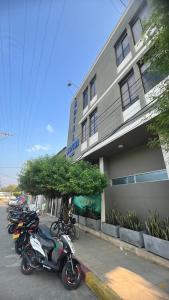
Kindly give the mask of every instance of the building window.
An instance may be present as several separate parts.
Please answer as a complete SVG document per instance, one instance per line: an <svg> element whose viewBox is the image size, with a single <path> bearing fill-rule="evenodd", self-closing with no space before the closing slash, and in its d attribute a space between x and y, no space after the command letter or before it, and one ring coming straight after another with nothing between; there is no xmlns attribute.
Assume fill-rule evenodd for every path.
<svg viewBox="0 0 169 300"><path fill-rule="evenodd" d="M86 141L87 139L87 118L82 124L82 143Z"/></svg>
<svg viewBox="0 0 169 300"><path fill-rule="evenodd" d="M83 109L85 109L87 107L88 103L88 87L84 90L83 95Z"/></svg>
<svg viewBox="0 0 169 300"><path fill-rule="evenodd" d="M148 182L152 182L161 181L169 180L168 175L166 170L156 170L158 171L154 171L142 173L134 175L127 176L119 178L112 179L112 185L117 185L132 184Z"/></svg>
<svg viewBox="0 0 169 300"><path fill-rule="evenodd" d="M137 101L139 97L138 96L137 91L135 78L133 69L121 82L120 85L122 101L122 107L124 111L126 109L136 101Z"/></svg>
<svg viewBox="0 0 169 300"><path fill-rule="evenodd" d="M117 65L118 67L130 51L130 46L129 44L127 32L125 32L121 37L118 42L117 42L115 46L116 60Z"/></svg>
<svg viewBox="0 0 169 300"><path fill-rule="evenodd" d="M149 92L149 91L165 78L166 77L158 72L152 71L149 70L149 66L151 66L147 63L145 64L139 64L140 71L143 85L145 93Z"/></svg>
<svg viewBox="0 0 169 300"><path fill-rule="evenodd" d="M91 101L96 94L96 74L91 81L90 84L90 99Z"/></svg>
<svg viewBox="0 0 169 300"><path fill-rule="evenodd" d="M143 31L143 26L146 21L147 20L148 20L150 14L149 11L148 7L147 2L144 2L144 5L142 6L137 14L131 22L131 26L134 42L135 44L141 39Z"/></svg>
<svg viewBox="0 0 169 300"><path fill-rule="evenodd" d="M97 131L97 110L98 109L94 110L90 116L90 125L89 132L90 136L94 135Z"/></svg>

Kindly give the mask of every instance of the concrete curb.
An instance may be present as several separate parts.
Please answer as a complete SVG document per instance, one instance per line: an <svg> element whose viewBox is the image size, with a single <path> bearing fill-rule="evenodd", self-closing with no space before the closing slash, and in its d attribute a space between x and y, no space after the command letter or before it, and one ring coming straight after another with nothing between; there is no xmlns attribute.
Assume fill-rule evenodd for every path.
<svg viewBox="0 0 169 300"><path fill-rule="evenodd" d="M110 288L102 281L87 267L82 263L81 262L81 266L83 277L83 279L86 284L95 294L99 299L104 300L120 300L121 298Z"/></svg>
<svg viewBox="0 0 169 300"><path fill-rule="evenodd" d="M120 239L111 237L112 236L107 235L100 231L96 231L87 227L83 225L79 224L79 228L84 231L89 233L101 239L109 242L122 250L131 252L140 257L144 258L144 259L159 265L168 269L169 269L169 260L167 260L163 258L152 253L146 251L145 249L136 247L132 245L122 241Z"/></svg>

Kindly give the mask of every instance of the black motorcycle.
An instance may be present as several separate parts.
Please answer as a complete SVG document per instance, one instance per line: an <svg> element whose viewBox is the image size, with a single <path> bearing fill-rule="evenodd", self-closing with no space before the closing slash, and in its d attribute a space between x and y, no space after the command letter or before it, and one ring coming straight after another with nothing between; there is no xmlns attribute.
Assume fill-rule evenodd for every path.
<svg viewBox="0 0 169 300"><path fill-rule="evenodd" d="M24 222L22 223L27 224L31 221L30 220L36 219L34 220L39 220L38 216L36 211L24 211L20 212L17 212L13 213L9 220L9 224L7 225L8 231L9 234L13 234L15 230L16 230L19 223Z"/></svg>
<svg viewBox="0 0 169 300"><path fill-rule="evenodd" d="M22 251L22 249L26 246L29 241L30 233L36 233L38 232L39 218L37 217L31 218L30 216L29 221L25 222L27 223L20 222L16 228L13 233L13 238L15 241L15 252L20 255Z"/></svg>
<svg viewBox="0 0 169 300"><path fill-rule="evenodd" d="M40 231L36 234L30 234L30 238L29 242L25 247L22 252L21 271L23 274L27 275L31 274L34 270L39 269L47 269L53 271L60 272L63 284L69 289L76 289L79 285L82 278L82 274L80 264L74 257L74 253L75 253L73 245L70 239L67 235L62 235L59 240L54 239L50 234L50 230L47 226L43 225L44 226L40 226Z"/></svg>

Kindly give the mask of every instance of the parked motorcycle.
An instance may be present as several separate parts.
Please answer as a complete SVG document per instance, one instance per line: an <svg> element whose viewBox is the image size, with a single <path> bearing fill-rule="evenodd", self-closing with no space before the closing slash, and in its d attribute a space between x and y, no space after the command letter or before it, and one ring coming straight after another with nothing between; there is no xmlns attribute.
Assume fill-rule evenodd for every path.
<svg viewBox="0 0 169 300"><path fill-rule="evenodd" d="M31 233L36 233L38 232L39 218L32 218L34 219L30 219L29 222L26 223L20 222L15 229L13 233L13 238L15 242L15 249L16 253L20 255L22 251L22 249L26 246L29 241L30 232Z"/></svg>
<svg viewBox="0 0 169 300"><path fill-rule="evenodd" d="M61 235L60 240L56 240L51 236L49 228L44 225L40 227L40 231L36 234L30 234L29 242L22 251L21 272L26 275L30 275L35 269L47 269L53 271L60 272L63 284L69 289L76 289L79 285L81 281L82 275L80 264L74 257L75 250L72 243L70 239L67 235Z"/></svg>
<svg viewBox="0 0 169 300"><path fill-rule="evenodd" d="M7 225L8 231L9 234L13 234L15 230L16 230L19 223L23 222L25 224L23 225L30 224L28 223L32 220L36 220L39 221L39 219L37 213L39 212L35 211L26 211L22 212L18 212L12 215L9 220L11 222Z"/></svg>

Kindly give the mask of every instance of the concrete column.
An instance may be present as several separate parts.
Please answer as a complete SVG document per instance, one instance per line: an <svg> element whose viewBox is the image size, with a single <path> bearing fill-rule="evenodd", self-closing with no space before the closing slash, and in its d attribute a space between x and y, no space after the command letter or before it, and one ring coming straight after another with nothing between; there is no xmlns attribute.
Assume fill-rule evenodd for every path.
<svg viewBox="0 0 169 300"><path fill-rule="evenodd" d="M166 151L165 147L161 145L162 152L164 160L166 167L166 168L168 175L168 179L169 177L169 151Z"/></svg>
<svg viewBox="0 0 169 300"><path fill-rule="evenodd" d="M55 201L55 208L54 215L56 218L57 205L57 199L53 200Z"/></svg>
<svg viewBox="0 0 169 300"><path fill-rule="evenodd" d="M104 190L101 196L101 229L102 227L102 222L105 222L106 218L105 202L105 192ZM104 163L104 159L105 158L101 157L99 159L99 164L100 172L104 174L105 172Z"/></svg>
<svg viewBox="0 0 169 300"><path fill-rule="evenodd" d="M51 209L51 214L52 216L53 206L53 202L54 200L52 198L51 202L52 200Z"/></svg>

